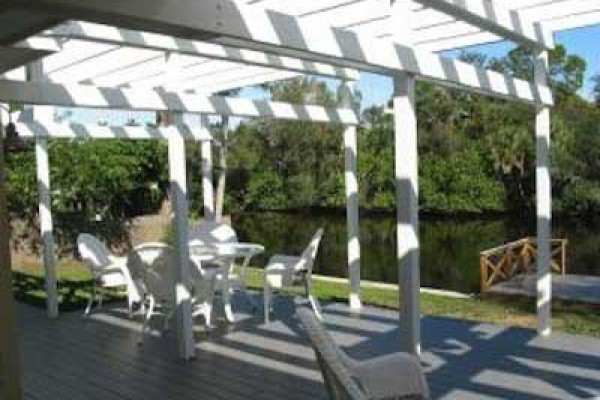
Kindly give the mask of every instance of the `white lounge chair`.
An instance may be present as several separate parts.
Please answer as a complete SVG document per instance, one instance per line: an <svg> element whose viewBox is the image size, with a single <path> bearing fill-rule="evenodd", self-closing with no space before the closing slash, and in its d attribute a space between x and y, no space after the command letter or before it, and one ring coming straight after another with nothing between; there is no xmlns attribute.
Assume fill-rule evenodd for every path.
<svg viewBox="0 0 600 400"><path fill-rule="evenodd" d="M297 314L309 337L315 353L330 399L335 400L364 400L403 399L420 400L429 398L429 390L422 367L418 358L408 353L394 353L359 362L347 356L338 346L314 314L305 308L300 308Z"/></svg>
<svg viewBox="0 0 600 400"><path fill-rule="evenodd" d="M321 308L313 292L312 272L314 263L323 234L323 230L321 227L314 235L309 244L305 249L300 256L275 255L270 258L264 272L264 315L265 323L269 322L273 296L273 291L299 285L304 285L306 294L315 313L320 320L322 317Z"/></svg>
<svg viewBox="0 0 600 400"><path fill-rule="evenodd" d="M125 287L127 291L128 311L130 318L133 316L133 304L141 301L141 297L137 287L133 281L127 265L127 258L113 256L105 245L95 237L89 234L83 233L78 236L77 242L79 255L84 262L90 269L93 276L93 281L92 292L85 311L86 317L90 313L94 302L98 299L98 307L102 307L102 297L97 297L97 286L105 288Z"/></svg>

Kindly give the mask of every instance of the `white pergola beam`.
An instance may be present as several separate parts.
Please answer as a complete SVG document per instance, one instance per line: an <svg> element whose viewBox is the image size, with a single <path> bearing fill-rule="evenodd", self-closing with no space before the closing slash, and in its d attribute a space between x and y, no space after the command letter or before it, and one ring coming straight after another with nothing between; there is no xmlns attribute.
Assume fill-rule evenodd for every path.
<svg viewBox="0 0 600 400"><path fill-rule="evenodd" d="M550 167L551 121L550 107L538 107L536 118L535 132L536 144L536 185L537 231L537 301L538 333L544 336L551 334L552 279L551 272L551 229L552 207L552 193ZM534 75L537 82L544 83L548 80L548 52L540 52L535 61Z"/></svg>
<svg viewBox="0 0 600 400"><path fill-rule="evenodd" d="M347 80L356 80L360 77L356 70L323 63L316 62L262 52L205 42L183 39L150 32L138 32L116 27L86 22L72 22L66 25L50 30L43 34L43 37L61 39L77 39L131 47L135 47L174 52L191 56L206 57L213 59L238 62L249 65L268 67L300 73Z"/></svg>
<svg viewBox="0 0 600 400"><path fill-rule="evenodd" d="M520 44L537 49L542 49L551 50L554 46L552 35L545 32L541 27L522 17L518 11L513 10L506 8L501 4L495 1L485 0L414 0L426 6L438 10L459 20L467 22L484 30Z"/></svg>
<svg viewBox="0 0 600 400"><path fill-rule="evenodd" d="M45 121L36 121L18 122L15 125L21 137L26 138L53 139L120 139L143 140L167 140L171 137L176 136L181 137L185 140L200 141L208 141L212 140L210 133L203 129L190 127L186 125L177 125L165 127L160 127L142 126L138 127L122 126L118 127L80 124L53 123Z"/></svg>
<svg viewBox="0 0 600 400"><path fill-rule="evenodd" d="M14 69L44 57L52 53L53 52L43 49L23 48L0 46L0 74Z"/></svg>
<svg viewBox="0 0 600 400"><path fill-rule="evenodd" d="M165 0L160 2L160 7L151 7L146 0L130 0L126 2L113 0L24 0L12 5L17 7L56 13L65 17L86 20L134 29L156 32L200 40L210 40L225 44L336 65L392 75L398 72L407 72L423 79L499 97L552 105L553 98L549 87L538 85L437 55L415 49L402 43L358 35L348 30L307 23L288 15L235 3L231 0L211 0L195 1Z"/></svg>
<svg viewBox="0 0 600 400"><path fill-rule="evenodd" d="M357 125L359 121L355 111L351 109L333 109L310 105L294 105L286 103L216 96L206 96L194 94L143 89L124 89L102 88L86 85L66 85L9 81L0 81L0 101L13 101L26 104L107 109L119 109L137 111L170 111L197 114L217 114L238 117L264 117L277 119L329 123L338 123L346 125Z"/></svg>

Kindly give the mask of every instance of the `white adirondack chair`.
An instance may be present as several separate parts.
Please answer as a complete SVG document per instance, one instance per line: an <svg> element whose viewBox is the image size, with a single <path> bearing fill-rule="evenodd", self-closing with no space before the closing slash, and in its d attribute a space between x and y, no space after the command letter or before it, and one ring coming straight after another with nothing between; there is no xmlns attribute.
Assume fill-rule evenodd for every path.
<svg viewBox="0 0 600 400"><path fill-rule="evenodd" d="M89 234L83 233L78 236L77 242L79 255L84 262L89 268L93 276L93 283L92 292L85 311L86 317L90 313L94 302L98 299L98 307L102 307L102 297L97 297L97 286L108 288L121 287L125 287L127 292L128 311L130 319L133 314L133 304L141 301L141 296L138 289L133 281L127 265L127 258L113 256L105 245L95 237Z"/></svg>
<svg viewBox="0 0 600 400"><path fill-rule="evenodd" d="M324 231L321 227L314 235L309 244L305 249L300 256L279 255L275 255L270 258L264 273L264 315L265 323L269 322L273 296L275 290L300 285L304 285L306 294L315 313L318 318L322 320L322 315L320 306L313 292L312 272L314 263L322 236Z"/></svg>
<svg viewBox="0 0 600 400"><path fill-rule="evenodd" d="M311 341L330 399L335 400L364 400L387 399L425 400L429 398L430 393L422 367L417 357L407 353L393 353L363 361L357 361L347 356L337 345L318 319L307 308L300 308L297 314Z"/></svg>

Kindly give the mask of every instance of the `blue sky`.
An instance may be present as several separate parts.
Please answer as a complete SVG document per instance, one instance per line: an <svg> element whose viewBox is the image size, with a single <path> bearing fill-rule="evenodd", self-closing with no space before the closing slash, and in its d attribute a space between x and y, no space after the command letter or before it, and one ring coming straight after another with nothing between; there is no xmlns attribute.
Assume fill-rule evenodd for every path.
<svg viewBox="0 0 600 400"><path fill-rule="evenodd" d="M585 59L588 65L584 88L582 90L582 95L589 98L591 93L592 85L590 78L594 75L600 73L600 26L585 28L561 32L555 36L556 42L562 44L567 48L567 52L579 55ZM363 98L362 108L366 108L372 105L379 105L384 104L390 99L392 92L392 86L391 79L378 75L363 73L357 87L362 92ZM500 57L505 55L515 46L510 43L502 42L488 45L474 46L467 50L480 52L491 57ZM448 56L456 56L457 52L449 52Z"/></svg>

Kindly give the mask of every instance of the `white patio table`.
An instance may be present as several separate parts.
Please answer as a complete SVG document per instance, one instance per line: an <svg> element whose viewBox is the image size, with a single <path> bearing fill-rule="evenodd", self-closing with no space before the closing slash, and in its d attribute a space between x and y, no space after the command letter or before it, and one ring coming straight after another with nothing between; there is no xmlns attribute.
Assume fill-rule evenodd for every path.
<svg viewBox="0 0 600 400"><path fill-rule="evenodd" d="M252 257L259 254L263 253L265 249L263 245L252 243L232 242L226 243L213 243L201 245L204 258L203 261L213 262L220 266L220 273L217 279L222 294L222 298L226 319L230 322L235 322L231 306L231 291L233 283L237 284L239 289L246 297L254 309L257 307L255 303L247 292L245 281L247 268ZM235 260L243 259L238 275L234 274ZM206 260L206 253L215 257L211 260ZM195 247L192 241L189 246ZM197 253L192 250L192 254ZM195 256L191 255L192 259Z"/></svg>

